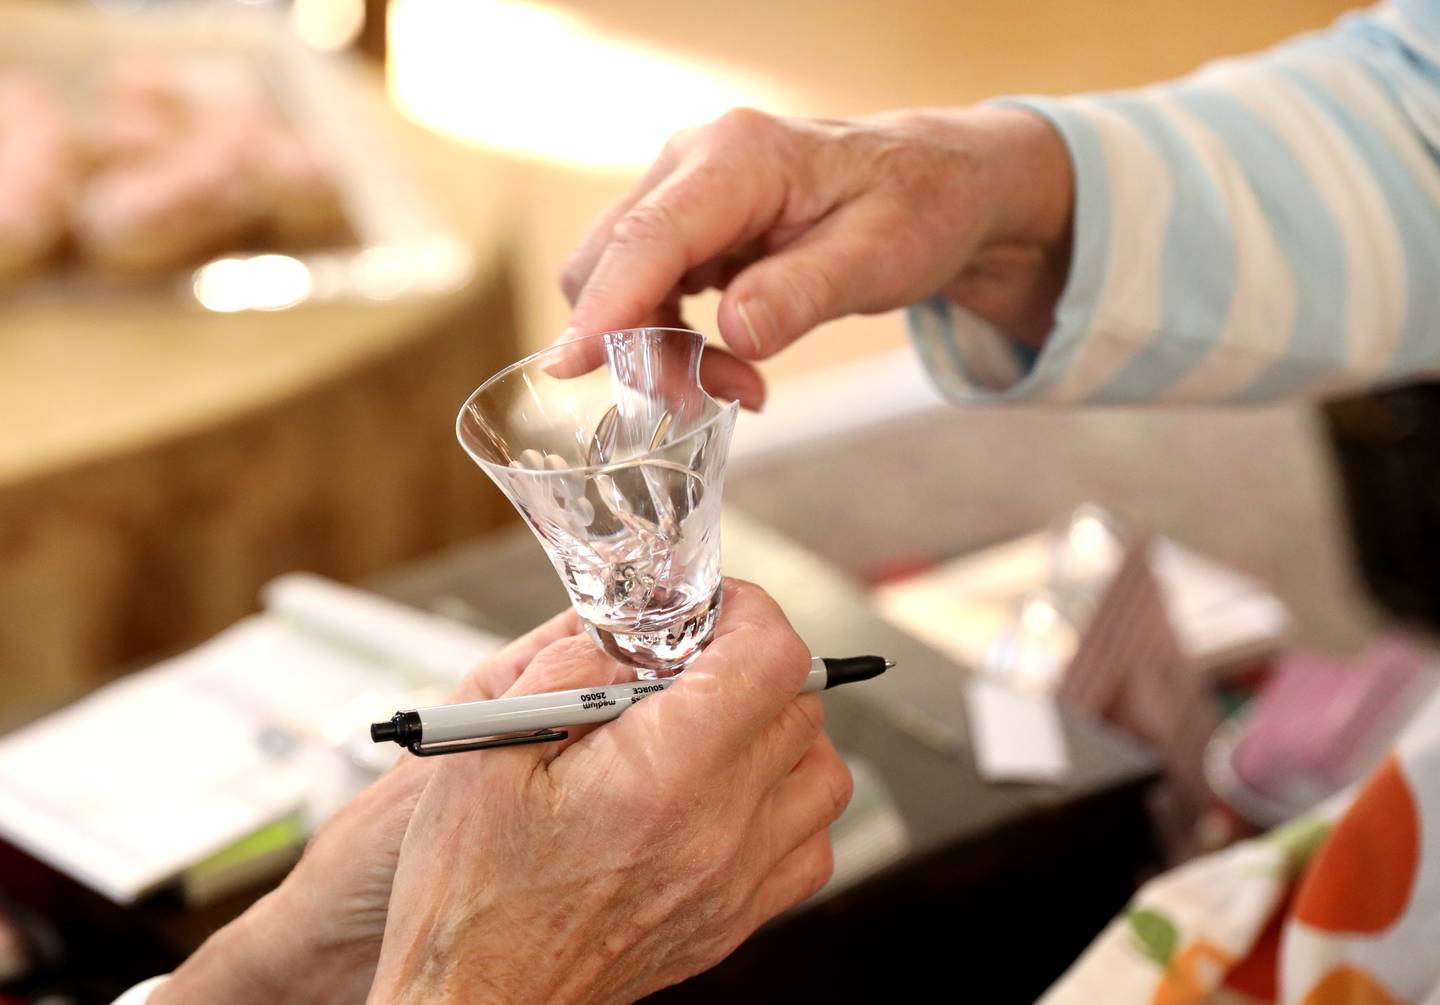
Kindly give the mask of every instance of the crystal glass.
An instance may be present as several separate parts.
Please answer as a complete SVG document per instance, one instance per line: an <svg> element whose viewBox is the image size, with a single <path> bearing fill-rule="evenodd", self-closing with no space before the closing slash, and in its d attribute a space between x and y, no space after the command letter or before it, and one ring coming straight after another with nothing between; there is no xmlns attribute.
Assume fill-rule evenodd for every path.
<svg viewBox="0 0 1440 1005"><path fill-rule="evenodd" d="M705 341L699 333L682 329L642 328L587 336L534 354L495 374L467 399L457 418L457 435L463 447L514 504L549 556L589 634L601 648L649 678L671 676L695 657L711 637L720 602L720 506L727 454L738 406L714 401L699 385L699 364Z"/></svg>
<svg viewBox="0 0 1440 1005"><path fill-rule="evenodd" d="M1054 695L1060 686L1064 673L1125 556L1127 532L1111 515L1099 507L1085 503L1046 531L1044 581L1017 597L1005 625L990 642L982 669L1008 686L1035 694Z"/></svg>

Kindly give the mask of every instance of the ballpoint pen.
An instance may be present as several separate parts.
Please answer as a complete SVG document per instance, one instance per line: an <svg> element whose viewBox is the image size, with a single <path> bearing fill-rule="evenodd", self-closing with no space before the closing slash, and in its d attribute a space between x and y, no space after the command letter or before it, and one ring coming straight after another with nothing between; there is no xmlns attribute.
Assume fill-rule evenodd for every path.
<svg viewBox="0 0 1440 1005"><path fill-rule="evenodd" d="M605 722L617 717L629 706L672 685L678 677L659 680L644 680L586 688L399 711L390 719L370 725L371 739L377 743L394 741L419 757L565 739L568 734L559 727ZM876 677L894 666L894 662L874 655L843 658L814 658L801 692L811 692Z"/></svg>

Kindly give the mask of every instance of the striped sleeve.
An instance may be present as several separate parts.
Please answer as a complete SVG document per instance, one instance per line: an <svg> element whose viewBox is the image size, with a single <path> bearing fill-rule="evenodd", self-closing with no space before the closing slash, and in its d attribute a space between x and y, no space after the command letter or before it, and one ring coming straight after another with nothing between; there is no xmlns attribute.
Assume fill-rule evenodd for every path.
<svg viewBox="0 0 1440 1005"><path fill-rule="evenodd" d="M1007 350L1008 340L979 319L938 298L910 308L911 335L942 392L962 401L1135 402L1255 402L1300 395L1321 395L1440 371L1440 1L1396 0L1260 55L1212 64L1179 81L1138 91L1060 99L1011 99L1047 118L1063 137L1074 166L1075 202L1071 270L1043 349L1034 359Z"/></svg>

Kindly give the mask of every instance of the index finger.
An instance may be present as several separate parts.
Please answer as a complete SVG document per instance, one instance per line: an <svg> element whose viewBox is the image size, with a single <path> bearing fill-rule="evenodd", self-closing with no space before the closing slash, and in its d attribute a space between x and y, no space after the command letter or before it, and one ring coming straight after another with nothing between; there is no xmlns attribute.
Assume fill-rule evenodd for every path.
<svg viewBox="0 0 1440 1005"><path fill-rule="evenodd" d="M533 659L550 644L568 636L578 634L581 629L578 617L572 608L567 608L531 631L510 642L492 657L467 672L450 697L453 703L490 699L502 694L513 685Z"/></svg>
<svg viewBox="0 0 1440 1005"><path fill-rule="evenodd" d="M637 326L660 307L690 269L764 231L780 209L776 194L754 173L732 159L693 166L669 177L617 219L590 275L576 299L569 329L574 332L600 332Z"/></svg>

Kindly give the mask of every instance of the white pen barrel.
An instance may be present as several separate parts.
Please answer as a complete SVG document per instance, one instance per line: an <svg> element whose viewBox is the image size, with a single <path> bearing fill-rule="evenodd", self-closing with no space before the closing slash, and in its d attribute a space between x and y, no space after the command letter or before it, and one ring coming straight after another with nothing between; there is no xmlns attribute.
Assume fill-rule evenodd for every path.
<svg viewBox="0 0 1440 1005"><path fill-rule="evenodd" d="M628 706L648 695L668 687L671 680L644 681L435 707L418 710L422 731L422 742L427 744L538 730L567 725L580 725L607 721L616 717Z"/></svg>
<svg viewBox="0 0 1440 1005"><path fill-rule="evenodd" d="M671 685L676 678L652 681L646 680L571 690L424 708L417 711L421 724L421 743L430 744L608 721L615 718L632 704ZM827 671L822 659L814 657L802 691L823 691L827 682Z"/></svg>
<svg viewBox="0 0 1440 1005"><path fill-rule="evenodd" d="M801 692L821 691L825 689L828 683L828 671L821 657L812 657L810 670Z"/></svg>

